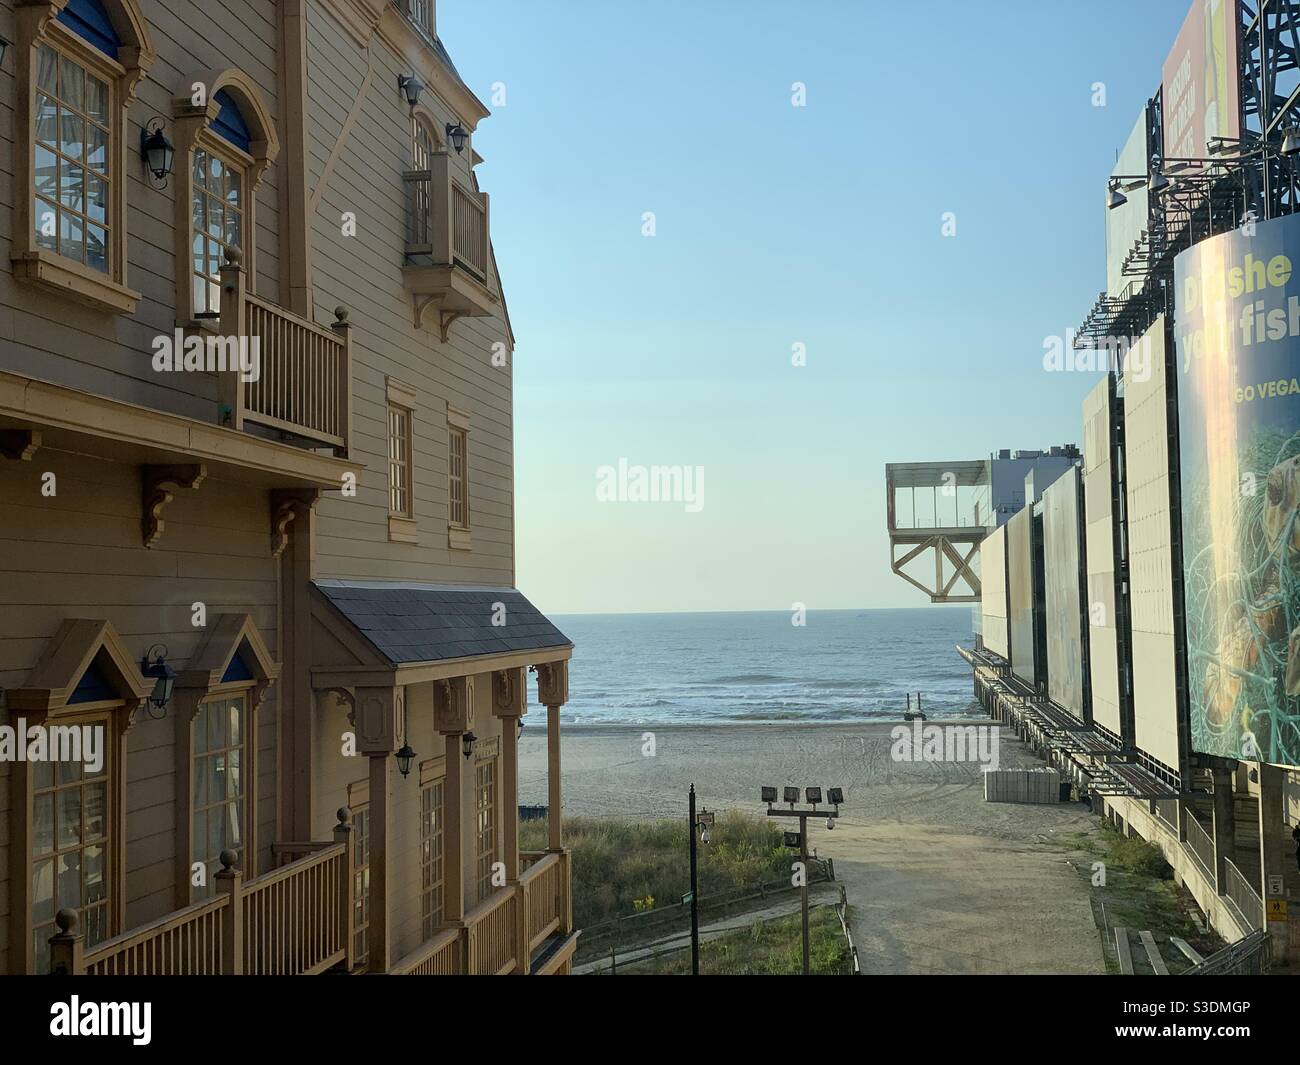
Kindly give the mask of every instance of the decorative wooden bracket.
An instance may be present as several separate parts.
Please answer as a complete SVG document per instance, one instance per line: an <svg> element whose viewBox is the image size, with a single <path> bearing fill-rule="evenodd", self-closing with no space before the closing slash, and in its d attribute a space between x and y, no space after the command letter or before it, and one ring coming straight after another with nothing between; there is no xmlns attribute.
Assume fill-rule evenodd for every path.
<svg viewBox="0 0 1300 1065"><path fill-rule="evenodd" d="M414 324L417 329L423 328L425 316L431 307L436 308L438 315L438 329L441 339L445 344L448 340L450 328L456 320L464 316L462 312L442 309L439 305L442 298L441 294L435 294L421 299L417 297L414 302Z"/></svg>
<svg viewBox="0 0 1300 1065"><path fill-rule="evenodd" d="M175 465L145 465L141 467L142 489L142 538L144 547L151 548L162 536L164 525L161 515L163 508L173 500L176 492L182 489L197 489L207 475L205 464L179 464Z"/></svg>
<svg viewBox="0 0 1300 1065"><path fill-rule="evenodd" d="M272 557L279 558L288 544L289 534L289 526L302 511L314 508L320 496L319 490L314 489L275 491L271 492L271 549Z"/></svg>
<svg viewBox="0 0 1300 1065"><path fill-rule="evenodd" d="M0 456L7 460L22 461L29 461L41 446L42 436L40 430L22 429L0 431Z"/></svg>

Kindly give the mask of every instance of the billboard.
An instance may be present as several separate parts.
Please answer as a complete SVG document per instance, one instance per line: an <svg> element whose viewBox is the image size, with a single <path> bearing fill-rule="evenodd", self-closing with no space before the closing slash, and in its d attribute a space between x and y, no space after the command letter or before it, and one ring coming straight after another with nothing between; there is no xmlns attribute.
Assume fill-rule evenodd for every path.
<svg viewBox="0 0 1300 1065"><path fill-rule="evenodd" d="M1206 143L1212 136L1240 137L1240 110L1237 45L1237 0L1194 0L1162 69L1162 107L1164 154L1165 158L1197 158L1206 156Z"/></svg>
<svg viewBox="0 0 1300 1065"><path fill-rule="evenodd" d="M1107 295L1117 296L1132 279L1123 274L1123 263L1142 233L1149 225L1149 195L1144 185L1125 192L1126 202L1112 209L1107 207L1105 218L1107 285ZM1112 170L1111 175L1140 176L1148 173L1147 116L1145 107L1140 114Z"/></svg>
<svg viewBox="0 0 1300 1065"><path fill-rule="evenodd" d="M1007 545L1007 569L1009 596L1009 636L1011 648L1010 662L1013 673L1033 686L1037 684L1039 671L1036 656L1034 621L1033 547L1032 508L1026 507L1017 512L1005 525Z"/></svg>
<svg viewBox="0 0 1300 1065"><path fill-rule="evenodd" d="M1075 466L1043 492L1043 536L1045 584L1045 609L1048 694L1057 703L1081 719L1085 719L1085 653L1081 586L1083 574L1080 534L1079 477Z"/></svg>
<svg viewBox="0 0 1300 1065"><path fill-rule="evenodd" d="M1135 745L1171 770L1181 770L1174 607L1169 435L1170 429L1166 370L1165 317L1160 316L1129 353L1124 382L1125 474L1130 598L1131 668Z"/></svg>
<svg viewBox="0 0 1300 1065"><path fill-rule="evenodd" d="M1174 269L1179 307L1175 336L1178 373L1184 576L1191 740L1193 749L1206 753L1300 765L1300 477L1300 282L1292 267L1300 260L1300 215L1291 215L1209 238L1177 256Z"/></svg>
<svg viewBox="0 0 1300 1065"><path fill-rule="evenodd" d="M1113 378L1107 376L1088 393L1082 404L1084 432L1083 473L1089 652L1090 692L1093 724L1101 726L1117 737L1123 737L1121 704L1118 617L1116 593L1113 499L1115 488L1112 454L1112 426L1116 421Z"/></svg>
<svg viewBox="0 0 1300 1065"><path fill-rule="evenodd" d="M1007 614L1006 555L1006 530L1004 526L998 528L981 542L980 553L982 623L984 646L1005 659L1010 659Z"/></svg>

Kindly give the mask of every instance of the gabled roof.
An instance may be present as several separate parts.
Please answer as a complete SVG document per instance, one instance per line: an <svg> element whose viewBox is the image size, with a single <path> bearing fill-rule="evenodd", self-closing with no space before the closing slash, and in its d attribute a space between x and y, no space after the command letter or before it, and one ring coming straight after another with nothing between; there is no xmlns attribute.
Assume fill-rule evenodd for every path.
<svg viewBox="0 0 1300 1065"><path fill-rule="evenodd" d="M319 580L314 582L317 592L390 663L396 665L573 646L571 641L516 589L429 585L413 583Z"/></svg>
<svg viewBox="0 0 1300 1065"><path fill-rule="evenodd" d="M153 690L154 680L143 677L139 666L108 621L99 619L65 619L47 645L23 687L8 692L8 706L13 710L56 712L68 706L87 672L94 668L95 687L107 687L133 711Z"/></svg>

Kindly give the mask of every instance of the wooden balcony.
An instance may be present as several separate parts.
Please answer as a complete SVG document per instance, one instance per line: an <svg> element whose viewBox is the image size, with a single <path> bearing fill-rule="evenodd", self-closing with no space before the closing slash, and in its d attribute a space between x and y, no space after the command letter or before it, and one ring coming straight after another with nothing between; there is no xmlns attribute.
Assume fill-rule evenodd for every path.
<svg viewBox="0 0 1300 1065"><path fill-rule="evenodd" d="M352 938L352 875L347 824L341 821L333 843L288 845L303 856L246 883L233 865L233 853L222 854L224 869L216 875L216 895L85 950L73 910L61 910L56 918L61 931L51 939L51 972L81 975L314 975L350 961Z"/></svg>
<svg viewBox="0 0 1300 1065"><path fill-rule="evenodd" d="M518 882L501 888L465 915L464 920L441 929L433 938L391 967L391 975L490 975L523 974L544 975L566 971L577 939L572 927L569 851L520 854L526 866Z"/></svg>
<svg viewBox="0 0 1300 1065"><path fill-rule="evenodd" d="M257 380L243 380L241 374L227 370L219 373L222 422L240 431L254 425L284 441L332 449L336 455L346 456L350 437L352 376L350 330L347 311L336 308L334 325L325 329L247 291L240 252L229 248L221 272L220 336L257 344Z"/></svg>
<svg viewBox="0 0 1300 1065"><path fill-rule="evenodd" d="M490 273L490 216L488 195L465 186L454 174L449 153L443 150L432 153L429 169L405 172L407 228L403 279L413 299L415 324L419 327L426 321L436 322L444 342L452 323L459 317L489 316L496 312L500 300Z"/></svg>

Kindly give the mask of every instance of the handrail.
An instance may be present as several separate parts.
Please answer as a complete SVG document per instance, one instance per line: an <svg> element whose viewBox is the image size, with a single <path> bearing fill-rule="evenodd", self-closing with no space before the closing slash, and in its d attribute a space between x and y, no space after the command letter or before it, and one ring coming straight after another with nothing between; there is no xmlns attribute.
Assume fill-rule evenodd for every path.
<svg viewBox="0 0 1300 1065"><path fill-rule="evenodd" d="M390 967L389 975L459 975L462 968L460 944L462 930L456 926L450 926L438 932L430 939Z"/></svg>
<svg viewBox="0 0 1300 1065"><path fill-rule="evenodd" d="M1183 818L1186 835L1186 845L1189 852L1211 884L1217 888L1217 877L1215 873L1215 854L1213 841L1189 808Z"/></svg>
<svg viewBox="0 0 1300 1065"><path fill-rule="evenodd" d="M220 272L221 284L220 335L228 341L237 341L245 360L238 368L219 371L219 399L222 421L239 431L249 422L346 453L351 435L351 344L347 310L336 308L334 324L327 328L249 292L240 249L228 248Z"/></svg>
<svg viewBox="0 0 1300 1065"><path fill-rule="evenodd" d="M1225 895L1238 909L1250 929L1257 930L1264 927L1264 908L1262 898L1232 860L1225 857L1224 862L1225 873L1223 886Z"/></svg>
<svg viewBox="0 0 1300 1065"><path fill-rule="evenodd" d="M148 973L161 975L216 974L222 971L222 927L227 918L228 896L220 895L178 910L98 944L82 956L83 973L90 975L128 975Z"/></svg>

